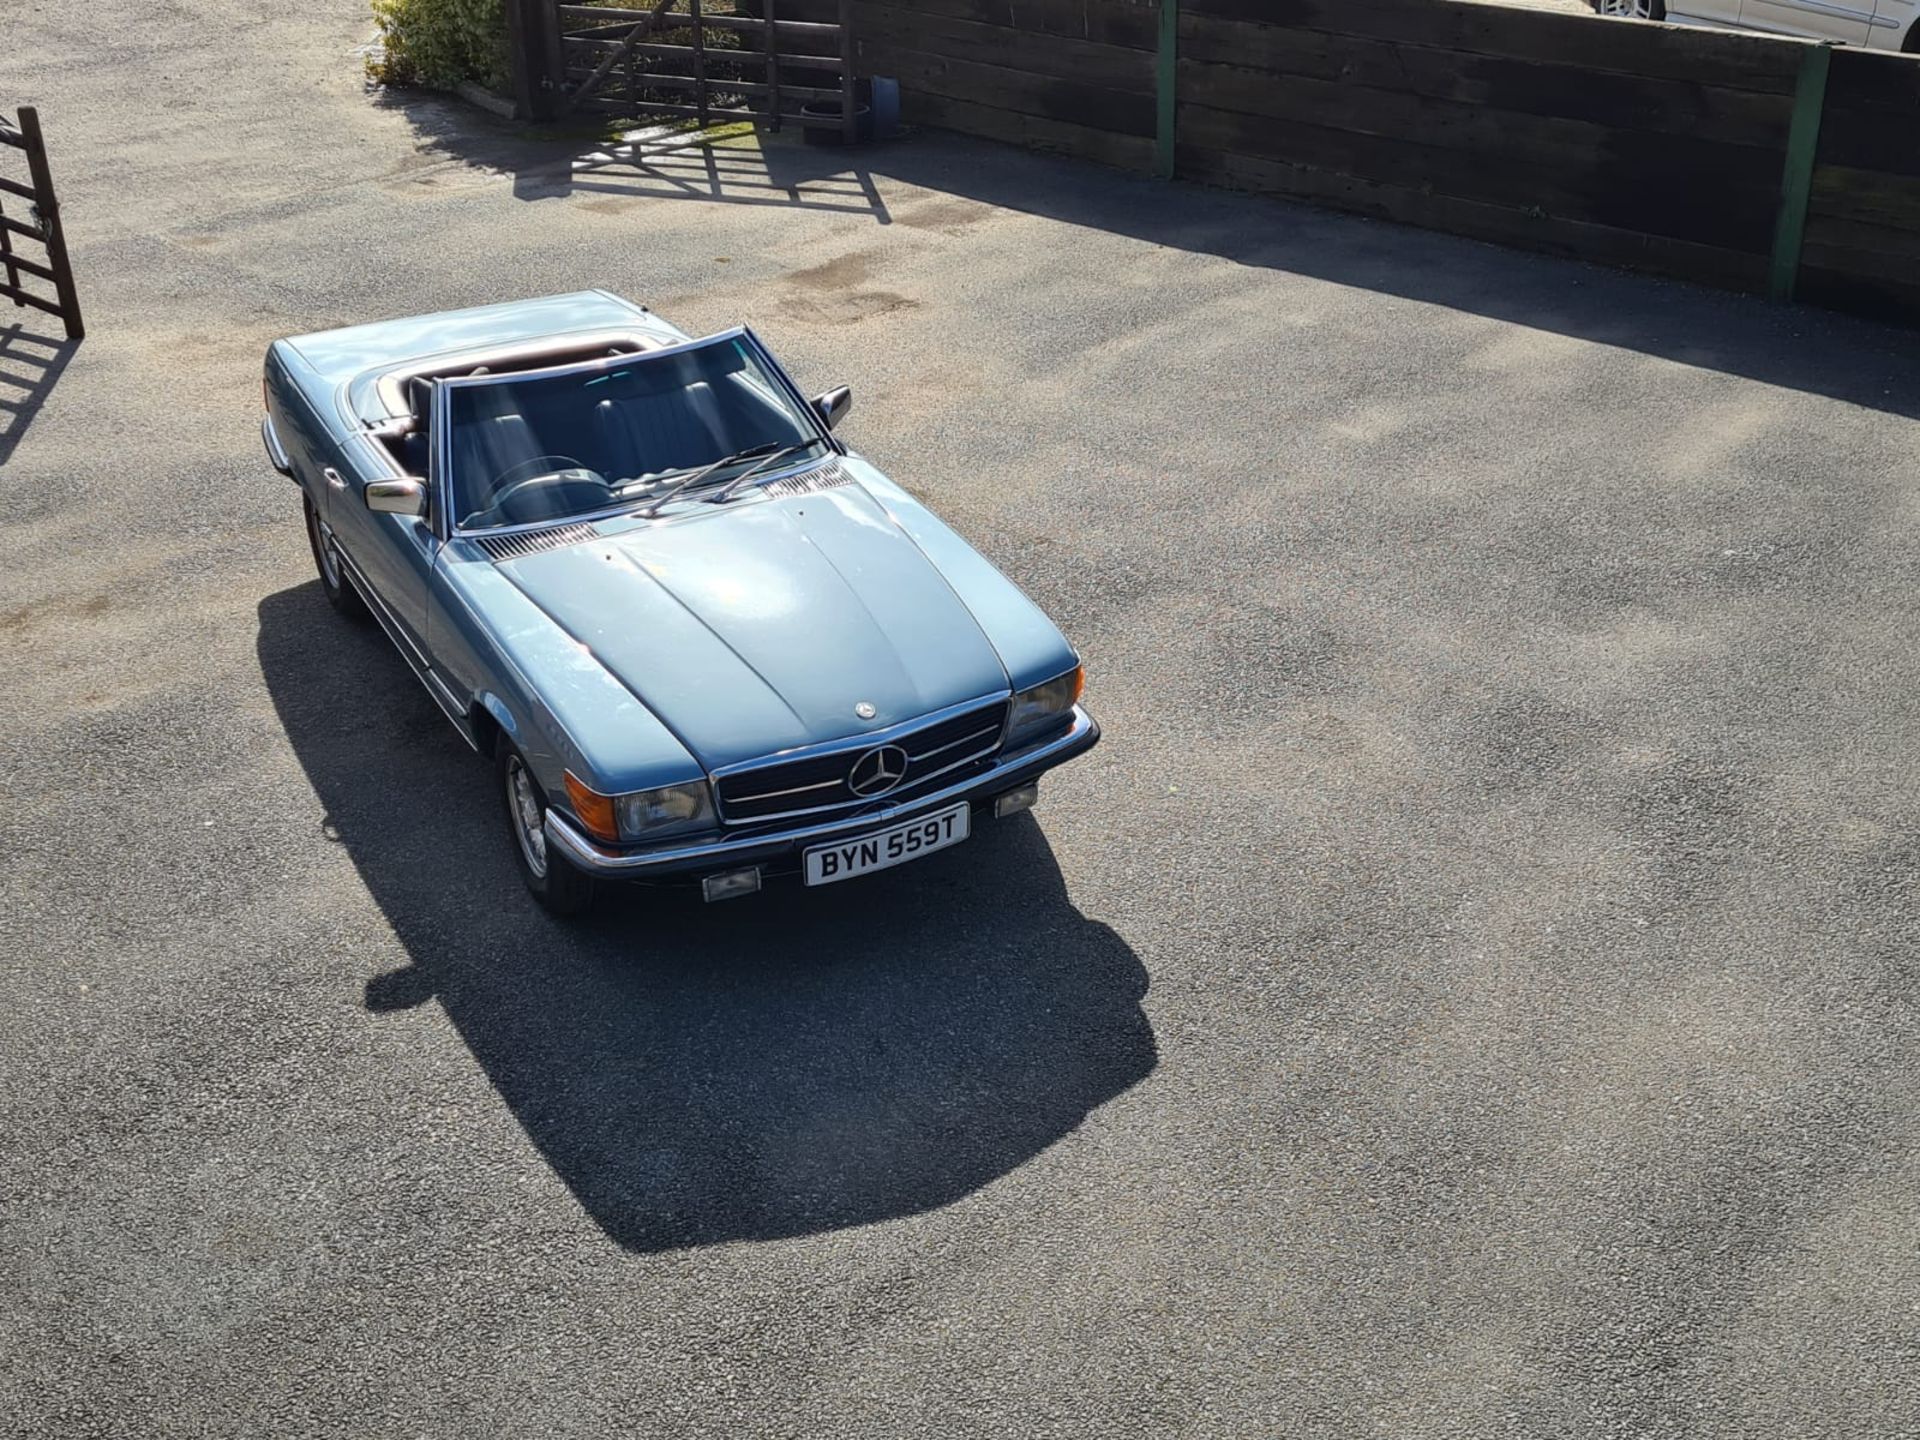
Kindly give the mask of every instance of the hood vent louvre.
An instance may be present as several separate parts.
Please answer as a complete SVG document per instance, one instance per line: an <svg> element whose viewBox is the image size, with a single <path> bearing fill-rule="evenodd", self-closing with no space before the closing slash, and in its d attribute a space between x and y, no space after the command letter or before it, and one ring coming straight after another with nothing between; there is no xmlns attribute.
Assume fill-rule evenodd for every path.
<svg viewBox="0 0 1920 1440"><path fill-rule="evenodd" d="M836 461L830 460L810 470L774 481L762 487L764 493L777 497L783 497L811 493L852 483L852 477Z"/></svg>
<svg viewBox="0 0 1920 1440"><path fill-rule="evenodd" d="M580 543L597 538L597 533L590 525L574 523L560 525L541 530L497 536L475 536L473 541L497 563L523 557L542 551Z"/></svg>

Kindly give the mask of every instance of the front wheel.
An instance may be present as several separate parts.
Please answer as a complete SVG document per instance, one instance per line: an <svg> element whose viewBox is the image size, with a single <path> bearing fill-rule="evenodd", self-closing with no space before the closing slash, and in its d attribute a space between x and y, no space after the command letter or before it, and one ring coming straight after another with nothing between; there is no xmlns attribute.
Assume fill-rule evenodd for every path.
<svg viewBox="0 0 1920 1440"><path fill-rule="evenodd" d="M1666 19L1666 6L1663 0L1591 0L1597 14L1660 21Z"/></svg>
<svg viewBox="0 0 1920 1440"><path fill-rule="evenodd" d="M318 575L328 602L337 612L357 622L365 622L371 617L364 601L345 573L337 546L330 533L322 523L310 497L303 496L305 523Z"/></svg>
<svg viewBox="0 0 1920 1440"><path fill-rule="evenodd" d="M593 881L548 845L544 827L546 804L541 788L516 748L503 734L496 747L496 766L515 854L523 880L531 893L549 911L565 917L586 911L593 897Z"/></svg>

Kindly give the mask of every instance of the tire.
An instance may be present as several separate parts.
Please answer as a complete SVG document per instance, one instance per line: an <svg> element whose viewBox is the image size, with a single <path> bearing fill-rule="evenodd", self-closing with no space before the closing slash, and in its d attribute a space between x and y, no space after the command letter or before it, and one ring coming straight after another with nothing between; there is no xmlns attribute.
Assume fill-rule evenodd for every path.
<svg viewBox="0 0 1920 1440"><path fill-rule="evenodd" d="M541 787L513 744L502 734L496 742L496 776L507 826L509 842L523 880L530 892L548 912L561 916L576 916L589 909L594 893L594 881L546 844L543 824L547 806Z"/></svg>
<svg viewBox="0 0 1920 1440"><path fill-rule="evenodd" d="M1661 21L1666 19L1666 6L1663 0L1591 0L1597 14Z"/></svg>
<svg viewBox="0 0 1920 1440"><path fill-rule="evenodd" d="M357 623L366 623L372 618L364 600L346 574L330 541L324 536L318 515L310 497L302 496L306 529L318 576L328 602L336 612Z"/></svg>

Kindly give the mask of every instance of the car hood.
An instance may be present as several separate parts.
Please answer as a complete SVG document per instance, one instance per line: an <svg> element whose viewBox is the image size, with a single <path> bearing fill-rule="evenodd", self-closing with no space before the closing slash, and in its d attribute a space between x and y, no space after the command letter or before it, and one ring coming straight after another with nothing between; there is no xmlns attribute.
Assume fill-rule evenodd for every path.
<svg viewBox="0 0 1920 1440"><path fill-rule="evenodd" d="M865 490L850 485L799 496L746 499L604 534L592 541L500 562L500 571L650 708L708 769L878 729L1007 688L1006 670L975 619L934 565Z"/></svg>

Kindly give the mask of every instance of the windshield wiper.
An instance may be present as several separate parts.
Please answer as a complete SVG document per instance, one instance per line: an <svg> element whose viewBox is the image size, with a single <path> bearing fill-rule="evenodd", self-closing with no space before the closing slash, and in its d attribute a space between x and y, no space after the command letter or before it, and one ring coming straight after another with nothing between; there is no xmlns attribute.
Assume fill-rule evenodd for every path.
<svg viewBox="0 0 1920 1440"><path fill-rule="evenodd" d="M767 442L724 457L689 473L669 487L638 512L652 519L667 502L716 471L734 463L762 456L770 457L779 451L777 442Z"/></svg>
<svg viewBox="0 0 1920 1440"><path fill-rule="evenodd" d="M709 503L716 504L724 503L737 490L756 474L778 461L811 446L816 441L808 440L779 448L761 458L758 462L726 484L715 494L709 498Z"/></svg>

